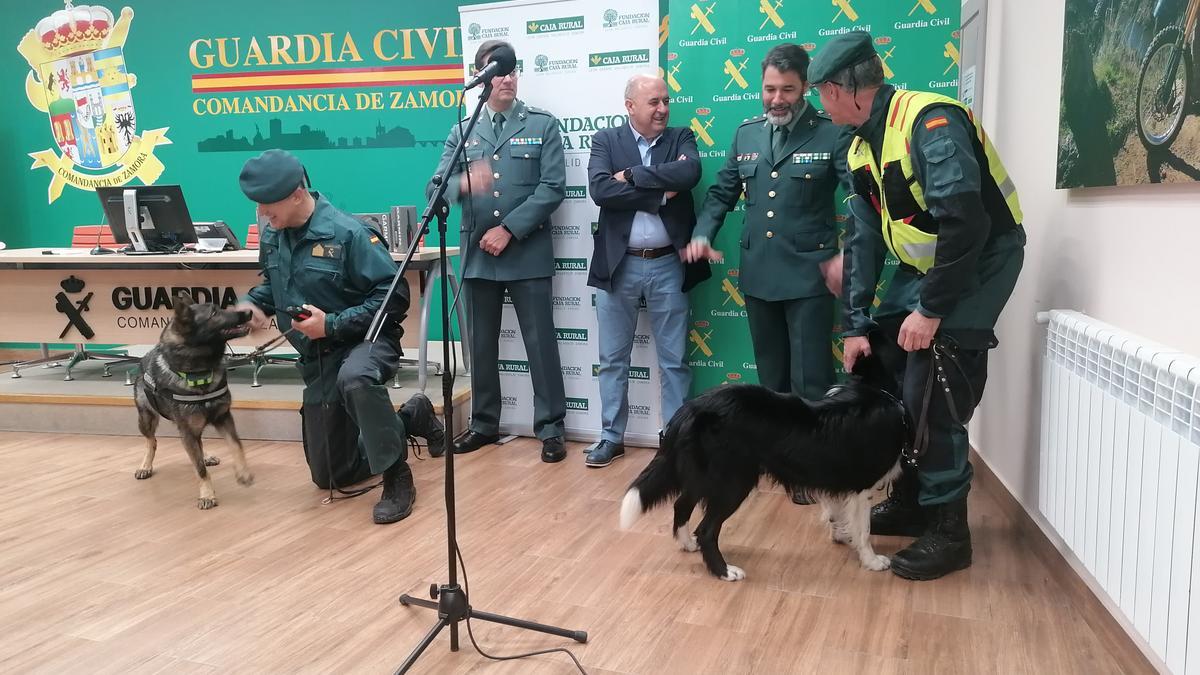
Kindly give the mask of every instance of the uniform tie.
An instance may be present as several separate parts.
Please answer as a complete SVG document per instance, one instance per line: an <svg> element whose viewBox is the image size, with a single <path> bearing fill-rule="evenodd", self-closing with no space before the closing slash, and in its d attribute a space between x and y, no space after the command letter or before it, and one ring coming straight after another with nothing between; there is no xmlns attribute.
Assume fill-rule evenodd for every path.
<svg viewBox="0 0 1200 675"><path fill-rule="evenodd" d="M494 134L495 138L499 141L505 122L505 116L501 113L497 113L493 116Z"/></svg>
<svg viewBox="0 0 1200 675"><path fill-rule="evenodd" d="M787 138L788 130L787 126L778 126L774 128L772 147L773 162L778 163L782 158Z"/></svg>

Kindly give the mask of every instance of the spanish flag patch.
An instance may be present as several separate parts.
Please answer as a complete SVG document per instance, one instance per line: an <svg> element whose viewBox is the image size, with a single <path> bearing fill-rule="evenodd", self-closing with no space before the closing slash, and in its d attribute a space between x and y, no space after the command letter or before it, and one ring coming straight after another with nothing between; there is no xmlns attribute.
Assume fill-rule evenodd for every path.
<svg viewBox="0 0 1200 675"><path fill-rule="evenodd" d="M370 243L373 244L378 243L380 240L378 236L371 236L370 239Z"/></svg>
<svg viewBox="0 0 1200 675"><path fill-rule="evenodd" d="M940 116L927 120L924 124L927 130L931 130L937 128L948 125L948 119L944 116Z"/></svg>

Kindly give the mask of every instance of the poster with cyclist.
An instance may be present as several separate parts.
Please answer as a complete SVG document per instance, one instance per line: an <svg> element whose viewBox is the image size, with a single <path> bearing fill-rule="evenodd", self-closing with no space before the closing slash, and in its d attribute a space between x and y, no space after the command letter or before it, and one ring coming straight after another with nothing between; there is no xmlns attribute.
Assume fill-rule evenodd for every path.
<svg viewBox="0 0 1200 675"><path fill-rule="evenodd" d="M1200 6L1200 0L1067 0L1065 10L1063 71L1056 185L1061 188L1200 181L1200 85L1195 66L1200 57L1200 43L1196 40Z"/></svg>

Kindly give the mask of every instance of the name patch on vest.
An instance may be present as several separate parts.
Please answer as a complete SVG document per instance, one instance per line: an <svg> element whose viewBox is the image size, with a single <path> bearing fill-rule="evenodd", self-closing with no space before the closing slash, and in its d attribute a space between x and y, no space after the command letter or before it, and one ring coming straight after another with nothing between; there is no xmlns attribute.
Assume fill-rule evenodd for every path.
<svg viewBox="0 0 1200 675"><path fill-rule="evenodd" d="M747 161L757 161L759 157L759 152L754 152L752 153L741 153L736 156L736 161L740 162Z"/></svg>
<svg viewBox="0 0 1200 675"><path fill-rule="evenodd" d="M808 153L795 153L792 158L793 164L809 164L820 161L829 161L833 155L828 152L810 152Z"/></svg>
<svg viewBox="0 0 1200 675"><path fill-rule="evenodd" d="M318 243L313 246L311 253L312 257L317 258L340 259L342 256L342 245L329 245Z"/></svg>
<svg viewBox="0 0 1200 675"><path fill-rule="evenodd" d="M519 146L538 146L542 144L542 138L538 137L534 138L514 138L510 139L509 144Z"/></svg>

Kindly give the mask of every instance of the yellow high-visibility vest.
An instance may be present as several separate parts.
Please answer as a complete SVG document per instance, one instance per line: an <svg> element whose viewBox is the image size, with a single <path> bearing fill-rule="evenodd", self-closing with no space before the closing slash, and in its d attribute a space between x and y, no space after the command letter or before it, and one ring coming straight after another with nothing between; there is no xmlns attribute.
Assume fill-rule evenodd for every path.
<svg viewBox="0 0 1200 675"><path fill-rule="evenodd" d="M935 105L952 105L965 111L976 129L976 159L981 149L987 164L980 162L984 204L993 220L993 227L1004 229L1007 221L1013 226L1022 223L1022 212L1014 184L982 127L967 107L955 99L935 93L897 90L889 105L880 156L883 169L876 163L871 147L860 137L855 137L848 150L848 167L855 179L855 189L880 213L884 238L889 250L902 262L924 274L934 265L938 226L927 208L923 189L914 172L910 149L915 123L925 109ZM945 119L935 117L924 122L928 125L948 124Z"/></svg>

